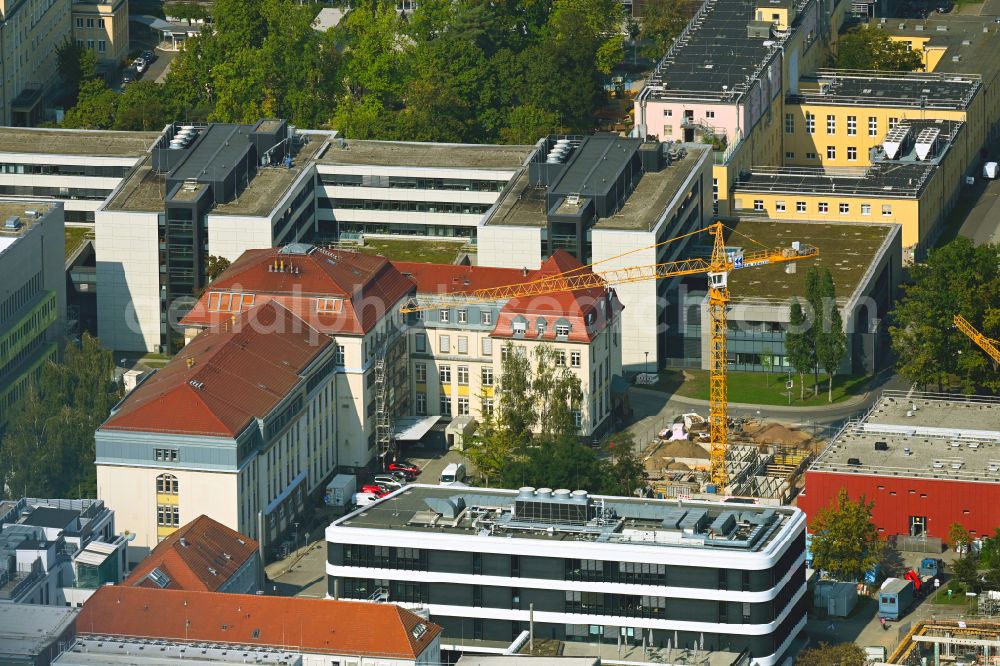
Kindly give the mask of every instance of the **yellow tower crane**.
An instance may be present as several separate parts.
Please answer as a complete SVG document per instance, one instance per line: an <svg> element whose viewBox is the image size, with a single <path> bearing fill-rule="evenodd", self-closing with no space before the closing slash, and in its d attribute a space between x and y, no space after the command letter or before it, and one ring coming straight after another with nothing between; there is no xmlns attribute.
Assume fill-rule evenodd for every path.
<svg viewBox="0 0 1000 666"><path fill-rule="evenodd" d="M1000 349L998 349L999 341L991 339L985 336L961 315L957 314L954 317L954 323L956 327L973 341L978 346L986 352L996 363L1000 364Z"/></svg>
<svg viewBox="0 0 1000 666"><path fill-rule="evenodd" d="M751 252L727 252L724 237L724 225L718 221L702 229L667 240L650 247L657 247L702 232L714 235L712 254L709 259L697 258L662 263L601 270L600 274L584 270L640 250L636 250L562 273L546 276L536 280L503 286L452 293L440 296L420 296L400 310L406 313L464 304L470 305L558 292L610 287L622 284L697 274L707 274L709 283L709 342L710 392L709 398L710 476L721 492L725 490L728 479L725 465L728 445L727 334L728 275L734 270L816 257L819 253L817 247L797 243L785 248L768 248Z"/></svg>

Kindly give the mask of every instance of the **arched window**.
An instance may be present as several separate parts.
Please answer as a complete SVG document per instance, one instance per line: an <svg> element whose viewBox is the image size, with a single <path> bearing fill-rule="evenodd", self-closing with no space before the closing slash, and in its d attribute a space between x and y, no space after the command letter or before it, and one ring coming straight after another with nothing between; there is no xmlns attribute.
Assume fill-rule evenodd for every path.
<svg viewBox="0 0 1000 666"><path fill-rule="evenodd" d="M156 492L160 494L178 494L178 481L176 477L170 474L161 474L156 479Z"/></svg>

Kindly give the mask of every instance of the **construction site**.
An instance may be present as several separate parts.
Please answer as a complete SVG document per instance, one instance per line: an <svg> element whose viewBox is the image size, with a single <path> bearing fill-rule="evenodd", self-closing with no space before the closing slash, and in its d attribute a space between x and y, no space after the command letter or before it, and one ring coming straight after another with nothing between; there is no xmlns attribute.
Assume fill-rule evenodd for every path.
<svg viewBox="0 0 1000 666"><path fill-rule="evenodd" d="M890 664L904 664L908 666L940 666L944 664L994 664L1000 662L1000 620L931 620L916 624L899 644L887 660Z"/></svg>
<svg viewBox="0 0 1000 666"><path fill-rule="evenodd" d="M728 486L724 489L714 484L711 477L710 440L707 421L695 412L678 416L673 425L660 431L657 440L647 445L641 455L654 496L662 498L717 498L719 494L749 498L773 505L788 504L795 495L798 482L823 440L780 423L745 419L733 419L730 424L726 466Z"/></svg>

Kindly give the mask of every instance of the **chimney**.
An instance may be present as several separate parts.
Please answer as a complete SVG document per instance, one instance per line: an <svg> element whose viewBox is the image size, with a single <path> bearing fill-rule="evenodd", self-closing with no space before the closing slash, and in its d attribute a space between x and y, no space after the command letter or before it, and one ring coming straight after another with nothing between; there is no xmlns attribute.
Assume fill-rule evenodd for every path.
<svg viewBox="0 0 1000 666"><path fill-rule="evenodd" d="M195 363L195 359L192 357L190 357L186 359L187 366L189 369L194 367Z"/></svg>

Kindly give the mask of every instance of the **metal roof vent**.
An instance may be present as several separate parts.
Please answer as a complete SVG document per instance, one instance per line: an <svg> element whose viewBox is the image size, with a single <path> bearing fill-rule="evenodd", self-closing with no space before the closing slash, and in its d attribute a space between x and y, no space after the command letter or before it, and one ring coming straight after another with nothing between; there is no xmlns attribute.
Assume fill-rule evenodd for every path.
<svg viewBox="0 0 1000 666"><path fill-rule="evenodd" d="M18 216L11 216L6 219L4 226L5 231L16 231L21 228L22 224Z"/></svg>

